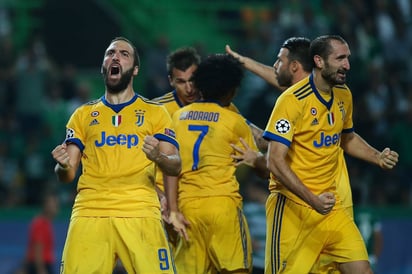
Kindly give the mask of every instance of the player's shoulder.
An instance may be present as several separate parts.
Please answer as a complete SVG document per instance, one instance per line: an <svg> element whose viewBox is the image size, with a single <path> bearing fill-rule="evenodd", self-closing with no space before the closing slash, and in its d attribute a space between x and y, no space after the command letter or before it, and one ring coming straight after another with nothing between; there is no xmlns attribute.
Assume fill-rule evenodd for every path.
<svg viewBox="0 0 412 274"><path fill-rule="evenodd" d="M76 112L80 112L85 111L89 109L94 108L100 104L102 103L102 98L98 98L87 102L77 107Z"/></svg>
<svg viewBox="0 0 412 274"><path fill-rule="evenodd" d="M152 101L157 102L163 104L169 103L170 102L175 101L174 91L170 91L158 97L153 98Z"/></svg>
<svg viewBox="0 0 412 274"><path fill-rule="evenodd" d="M160 102L156 101L153 99L149 99L141 95L138 95L138 100L139 100L143 103L148 105L157 106L162 106L162 104Z"/></svg>
<svg viewBox="0 0 412 274"><path fill-rule="evenodd" d="M314 93L312 86L309 81L308 78L304 78L287 89L279 96L290 99L288 100L301 101L308 97L312 94Z"/></svg>
<svg viewBox="0 0 412 274"><path fill-rule="evenodd" d="M349 93L351 92L349 87L345 84L341 84L343 85L336 85L332 88L336 91L343 92L349 92Z"/></svg>
<svg viewBox="0 0 412 274"><path fill-rule="evenodd" d="M92 106L97 104L101 102L102 100L102 98L97 98L99 99L96 99L86 102L84 105Z"/></svg>

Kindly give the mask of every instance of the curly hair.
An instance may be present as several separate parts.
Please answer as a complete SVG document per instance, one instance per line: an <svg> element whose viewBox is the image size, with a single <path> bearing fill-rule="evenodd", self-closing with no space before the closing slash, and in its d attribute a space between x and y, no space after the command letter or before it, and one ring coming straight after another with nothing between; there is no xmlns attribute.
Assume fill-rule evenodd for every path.
<svg viewBox="0 0 412 274"><path fill-rule="evenodd" d="M194 85L201 93L204 100L218 101L224 98L233 97L238 87L239 87L244 76L242 65L239 60L227 54L212 54L200 63L193 75L193 81Z"/></svg>

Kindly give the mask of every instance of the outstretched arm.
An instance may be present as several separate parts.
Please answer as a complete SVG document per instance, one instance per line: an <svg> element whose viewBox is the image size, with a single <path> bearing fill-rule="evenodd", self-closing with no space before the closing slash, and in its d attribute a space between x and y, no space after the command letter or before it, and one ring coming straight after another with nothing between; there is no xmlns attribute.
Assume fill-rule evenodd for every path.
<svg viewBox="0 0 412 274"><path fill-rule="evenodd" d="M241 55L235 51L232 50L229 45L226 45L225 48L226 53L227 53L238 59L243 65L245 69L246 69L257 75L266 81L271 85L279 89L281 89L281 88L278 83L277 79L275 75L275 69L271 66L265 65L259 62L258 62L251 58Z"/></svg>
<svg viewBox="0 0 412 274"><path fill-rule="evenodd" d="M399 156L397 152L393 151L389 148L386 148L381 152L376 149L370 145L359 135L353 132L351 133L343 133L341 140L341 146L345 152L353 157L375 164L379 166L383 169L391 169L395 167L398 161Z"/></svg>

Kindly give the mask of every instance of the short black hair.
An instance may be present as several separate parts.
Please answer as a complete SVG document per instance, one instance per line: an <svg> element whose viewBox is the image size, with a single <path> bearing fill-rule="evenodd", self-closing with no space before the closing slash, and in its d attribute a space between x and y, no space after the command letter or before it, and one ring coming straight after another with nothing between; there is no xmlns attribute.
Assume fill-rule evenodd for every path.
<svg viewBox="0 0 412 274"><path fill-rule="evenodd" d="M309 53L310 45L311 44L310 39L309 39L305 37L291 37L284 41L284 42L281 47L289 50L289 54L288 57L289 61L295 61L295 60L302 64L303 69L307 72L311 72L311 71L313 67L313 63L311 57Z"/></svg>
<svg viewBox="0 0 412 274"><path fill-rule="evenodd" d="M324 59L328 59L327 58L332 52L332 47L330 42L333 40L338 41L342 43L347 44L347 43L341 36L337 35L324 35L316 38L311 42L310 49L310 56L313 63L313 57L316 55L320 56Z"/></svg>
<svg viewBox="0 0 412 274"><path fill-rule="evenodd" d="M136 46L128 39L124 37L120 36L119 37L115 37L110 43L111 44L117 41L123 41L127 43L133 48L134 54L134 62L133 66L138 66L136 67L140 68L140 59Z"/></svg>
<svg viewBox="0 0 412 274"><path fill-rule="evenodd" d="M227 98L230 94L235 92L238 87L239 87L244 76L242 65L239 60L227 54L212 54L200 63L193 75L193 81L194 85L201 93L204 100L219 100L223 98Z"/></svg>
<svg viewBox="0 0 412 274"><path fill-rule="evenodd" d="M191 47L183 47L177 49L171 53L167 56L167 61L166 65L168 74L171 75L174 68L184 71L186 71L190 66L195 65L199 65L201 58L199 54L197 52L195 48Z"/></svg>

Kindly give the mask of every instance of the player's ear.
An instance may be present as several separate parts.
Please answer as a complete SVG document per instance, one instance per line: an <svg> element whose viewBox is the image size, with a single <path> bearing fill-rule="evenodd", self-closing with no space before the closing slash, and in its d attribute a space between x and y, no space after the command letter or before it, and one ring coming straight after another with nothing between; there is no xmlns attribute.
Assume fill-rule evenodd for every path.
<svg viewBox="0 0 412 274"><path fill-rule="evenodd" d="M294 60L291 64L291 69L293 73L297 73L295 72L299 70L300 63L298 61Z"/></svg>
<svg viewBox="0 0 412 274"><path fill-rule="evenodd" d="M139 71L139 67L137 66L135 66L133 70L133 75L136 76L137 75Z"/></svg>
<svg viewBox="0 0 412 274"><path fill-rule="evenodd" d="M321 56L317 55L316 55L313 57L314 61L314 62L317 68L322 68L323 66L323 60Z"/></svg>
<svg viewBox="0 0 412 274"><path fill-rule="evenodd" d="M175 88L174 85L172 76L169 74L168 77L169 83L171 87Z"/></svg>

